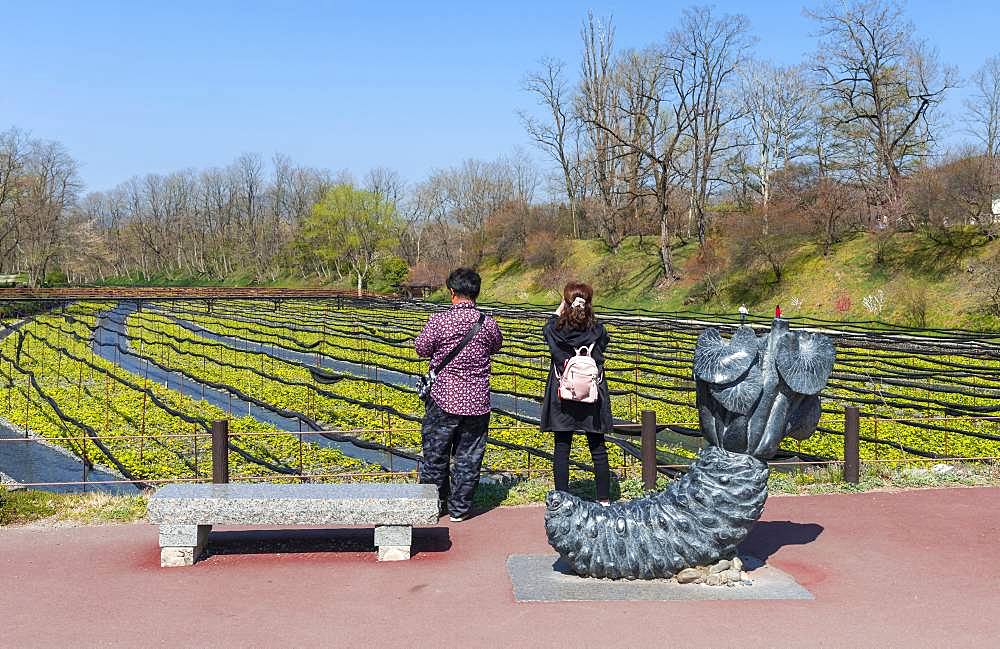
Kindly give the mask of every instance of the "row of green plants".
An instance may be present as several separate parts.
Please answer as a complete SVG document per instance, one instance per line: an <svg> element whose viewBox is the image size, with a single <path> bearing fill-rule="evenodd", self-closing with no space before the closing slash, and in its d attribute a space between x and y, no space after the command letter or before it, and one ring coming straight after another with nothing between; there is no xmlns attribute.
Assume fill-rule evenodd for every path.
<svg viewBox="0 0 1000 649"><path fill-rule="evenodd" d="M944 355L912 348L903 352L872 348L847 340L839 345L837 367L824 396L826 405L820 427L835 431L843 430L843 406L855 402L863 412L861 436L882 443L862 442L862 451L868 459L899 459L911 456L907 448L945 456L996 456L1000 450L997 441L974 436L998 434L996 423L981 417L926 421L927 416L975 415L981 407L987 415L998 405L1000 362L957 353ZM243 320L228 331L235 337L252 335L256 339L309 350L318 346L336 358L413 373L424 367L412 350L412 339L426 318L426 314L374 308L344 312L311 303L299 303L271 312L251 306L231 305L213 315L199 313L190 307L183 316L207 328L226 327L226 316ZM617 417L634 418L638 410L653 409L659 420L697 426L692 387L686 376L696 339L695 332L661 331L642 325L613 324L608 328L619 349L608 354L609 386L620 393L613 405ZM499 390L540 396L547 367L538 318L499 318L507 340L504 351L494 361L494 385ZM841 456L843 441L839 435L820 432L805 442L786 440L783 447L789 450L830 457ZM378 340L364 338L363 333L376 335ZM343 332L353 326L353 335Z"/></svg>
<svg viewBox="0 0 1000 649"><path fill-rule="evenodd" d="M200 379L226 384L269 404L306 415L330 428L349 431L361 438L412 452L420 452L419 420L424 406L411 388L359 378L344 378L332 384L316 384L306 364L284 359L268 351L246 350L198 336L165 317L147 312L129 316L129 330L133 346L139 345L165 365L185 372ZM509 416L494 414L490 435L493 441L551 452L552 437ZM487 447L486 465L495 471L522 470L529 466L542 470L549 468L549 461L543 457L528 458L526 453L493 443ZM220 322L214 322L212 332L224 336L235 336ZM625 462L618 448L612 450L612 461ZM585 450L577 450L577 459L586 462Z"/></svg>
<svg viewBox="0 0 1000 649"><path fill-rule="evenodd" d="M225 411L125 371L95 353L88 341L96 324L96 312L108 304L78 304L64 314L43 315L25 327L21 355L17 355L16 336L8 336L0 346L0 381L3 387L0 400L5 406L5 418L10 424L49 439L82 458L113 468L117 461L136 481L211 476L211 449L205 426L212 420L230 418ZM231 472L237 476L272 475L276 477L301 471L308 474L379 471L334 449L322 448L307 441L300 445L298 438L249 417L234 416L229 424L234 444L247 454L230 453ZM284 467L285 472L279 474L270 470L267 465ZM53 398L59 409L58 413L43 397ZM98 444L106 449L111 457L107 457Z"/></svg>
<svg viewBox="0 0 1000 649"><path fill-rule="evenodd" d="M331 303L288 302L271 309L253 302L217 302L210 313L203 304L161 304L128 317L131 348L166 368L231 387L272 406L298 412L331 428L404 450L418 451L421 404L410 386L379 380L378 371L393 370L416 376L427 367L411 347L429 313L380 307L336 309ZM179 418L124 382L145 387L171 410L204 421L231 416L235 441L253 457L298 470L300 442L295 434L252 436L239 433L278 433L273 426L214 407L162 385L150 385L94 354L89 343L99 314L114 306L110 303L77 303L64 313L43 315L25 327L25 343L18 365L13 363L16 335L0 342L0 404L6 405L7 421L51 438L70 436L82 439L56 442L103 465L109 463L77 427L60 416L40 397L39 389L55 400L63 414L96 430L103 444L138 480L210 475L210 452L203 426ZM973 435L998 435L996 423L985 419L927 420L928 415L965 414L996 406L1000 363L968 354L874 348L850 342L838 345L838 364L826 393L821 428L843 430L843 405L861 403L863 416L861 435L882 443L862 442L862 456L869 460L903 460L913 457L906 448L948 456L975 457L1000 455L1000 442ZM697 330L663 330L648 322L617 321L609 325L613 343L607 365L615 416L633 420L642 409L655 410L658 420L691 430L698 428L689 368ZM539 317L503 315L499 319L507 341L494 363L494 388L519 396L519 404L541 396L549 367ZM551 437L523 424L523 412L495 413L491 435L496 441L551 452ZM378 470L333 450L306 443L302 445L302 468L308 473ZM499 470L550 469L546 459L494 444L489 447L487 465ZM842 456L842 436L821 431L805 442L784 441L785 449L828 457ZM330 384L316 384L309 369L310 359L348 361L356 374ZM234 476L268 474L268 470L232 453ZM214 341L178 324L170 315L226 338ZM273 350L282 348L309 354L301 363L282 358ZM661 450L685 457L692 451L662 443ZM574 449L575 460L590 462L585 449ZM626 457L615 447L613 462L623 466ZM143 432L159 436L141 440L128 437ZM32 387L27 372L35 376L39 388Z"/></svg>

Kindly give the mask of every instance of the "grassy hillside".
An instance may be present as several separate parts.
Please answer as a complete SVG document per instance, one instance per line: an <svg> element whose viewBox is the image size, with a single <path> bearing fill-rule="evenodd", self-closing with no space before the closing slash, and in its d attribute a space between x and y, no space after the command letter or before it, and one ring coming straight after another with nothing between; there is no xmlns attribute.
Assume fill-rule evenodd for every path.
<svg viewBox="0 0 1000 649"><path fill-rule="evenodd" d="M675 251L684 277L669 286L659 280L656 241L629 239L617 253L611 253L598 241L575 241L562 263L551 269L532 268L519 261L489 261L481 268L484 280L483 299L488 301L557 305L562 284L571 277L593 284L599 304L611 307L643 307L656 310L675 311L734 312L741 302L757 313L770 313L777 303L787 315L849 320L878 320L915 326L942 327L998 328L1000 320L986 312L989 299L979 281L981 264L1000 253L1000 243L972 237L940 243L918 233L895 234L887 246L871 235L861 235L834 245L826 256L819 245L804 242L785 256L780 283L766 264L724 268L707 277L694 246L690 245ZM710 298L706 286L710 284L717 290ZM877 260L879 247L884 249L881 262ZM874 310L865 307L866 296L872 304Z"/></svg>

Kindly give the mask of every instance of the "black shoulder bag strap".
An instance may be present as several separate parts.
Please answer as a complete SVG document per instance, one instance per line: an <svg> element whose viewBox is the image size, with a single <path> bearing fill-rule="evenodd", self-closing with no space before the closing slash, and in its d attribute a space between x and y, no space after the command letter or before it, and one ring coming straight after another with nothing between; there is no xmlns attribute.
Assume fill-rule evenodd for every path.
<svg viewBox="0 0 1000 649"><path fill-rule="evenodd" d="M436 375L440 370L453 361L456 356L464 349L471 340L481 329L486 317L486 313L480 312L480 316L477 322L471 328L460 342L449 353L436 368L429 368L429 371L432 376Z"/></svg>

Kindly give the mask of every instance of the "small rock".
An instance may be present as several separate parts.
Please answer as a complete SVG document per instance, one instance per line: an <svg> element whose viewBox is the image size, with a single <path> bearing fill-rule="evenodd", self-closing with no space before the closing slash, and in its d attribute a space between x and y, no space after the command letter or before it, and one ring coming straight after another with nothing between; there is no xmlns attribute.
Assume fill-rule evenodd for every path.
<svg viewBox="0 0 1000 649"><path fill-rule="evenodd" d="M709 586L721 586L724 582L721 574L715 573L717 574L711 574L706 578L704 583Z"/></svg>
<svg viewBox="0 0 1000 649"><path fill-rule="evenodd" d="M723 572L731 567L731 560L723 559L718 562L710 567L708 571L710 575Z"/></svg>
<svg viewBox="0 0 1000 649"><path fill-rule="evenodd" d="M695 583L703 578L702 572L695 568L685 568L678 573L675 577L677 582L682 584L689 583Z"/></svg>
<svg viewBox="0 0 1000 649"><path fill-rule="evenodd" d="M743 569L743 564L742 560L738 557L734 557L731 562L731 568L740 571Z"/></svg>
<svg viewBox="0 0 1000 649"><path fill-rule="evenodd" d="M730 582L733 583L737 583L741 581L742 577L742 571L736 569L730 568L730 569L721 574Z"/></svg>
<svg viewBox="0 0 1000 649"><path fill-rule="evenodd" d="M942 475L950 473L954 471L955 467L952 465L941 463L935 465L931 468L931 472L938 475Z"/></svg>

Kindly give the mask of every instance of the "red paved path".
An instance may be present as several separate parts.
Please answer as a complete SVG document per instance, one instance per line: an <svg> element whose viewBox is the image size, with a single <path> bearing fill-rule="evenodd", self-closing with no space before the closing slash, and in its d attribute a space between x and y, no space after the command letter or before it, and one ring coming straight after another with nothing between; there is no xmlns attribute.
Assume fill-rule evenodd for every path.
<svg viewBox="0 0 1000 649"><path fill-rule="evenodd" d="M279 554L216 554L192 568L159 569L155 527L140 525L44 530L28 529L0 530L0 647L224 647L395 647L962 647L1000 647L1000 489L957 489L856 495L772 498L746 548L794 576L816 596L815 601L611 602L515 603L504 563L508 553L546 553L541 508L499 509L450 528L450 549L442 528L420 536L424 549L409 562L376 564L372 552L303 552L323 543L321 533L298 530L268 537ZM215 547L233 552L262 533L213 533ZM371 544L370 532L346 531L337 536L347 547Z"/></svg>

